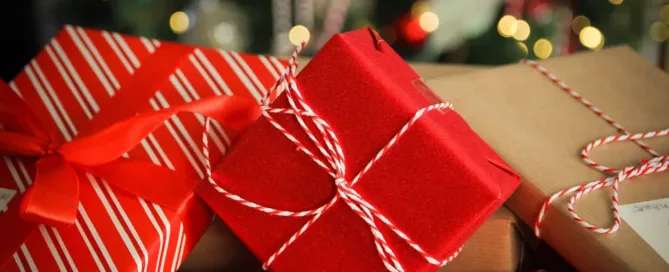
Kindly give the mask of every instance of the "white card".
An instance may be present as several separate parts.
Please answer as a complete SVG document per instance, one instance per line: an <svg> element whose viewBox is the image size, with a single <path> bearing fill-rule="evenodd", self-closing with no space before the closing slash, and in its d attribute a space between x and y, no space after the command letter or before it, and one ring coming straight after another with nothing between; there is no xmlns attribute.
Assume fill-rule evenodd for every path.
<svg viewBox="0 0 669 272"><path fill-rule="evenodd" d="M621 205L619 210L624 221L634 229L665 261L669 264L669 198L664 199Z"/></svg>
<svg viewBox="0 0 669 272"><path fill-rule="evenodd" d="M16 193L16 190L12 190L3 188L0 187L0 212L6 212L8 203L9 203Z"/></svg>

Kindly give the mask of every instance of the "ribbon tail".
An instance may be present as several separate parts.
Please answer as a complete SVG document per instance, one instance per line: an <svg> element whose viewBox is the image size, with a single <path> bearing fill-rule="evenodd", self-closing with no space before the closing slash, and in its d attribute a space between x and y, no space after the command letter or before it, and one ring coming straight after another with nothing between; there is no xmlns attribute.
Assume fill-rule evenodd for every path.
<svg viewBox="0 0 669 272"><path fill-rule="evenodd" d="M238 133L242 131L255 121L260 114L259 106L252 99L236 96L216 96L158 111L145 113L116 123L106 128L89 135L84 135L62 145L58 151L69 161L80 165L89 166L99 165L113 161L132 149L151 133L162 125L167 120L174 115L183 112L190 112L205 115L217 121L222 125Z"/></svg>
<svg viewBox="0 0 669 272"><path fill-rule="evenodd" d="M110 184L131 194L170 210L176 212L183 208L188 201L194 196L194 192L199 180L187 176L179 172L144 161L119 159L107 164L96 166L83 166L82 168L88 172L107 181Z"/></svg>
<svg viewBox="0 0 669 272"><path fill-rule="evenodd" d="M52 155L38 160L36 166L36 176L33 186L25 193L21 202L20 213L21 217L26 220L38 223L45 224L55 227L66 227L72 225L76 219L79 202L79 183L78 176L74 169L59 155Z"/></svg>

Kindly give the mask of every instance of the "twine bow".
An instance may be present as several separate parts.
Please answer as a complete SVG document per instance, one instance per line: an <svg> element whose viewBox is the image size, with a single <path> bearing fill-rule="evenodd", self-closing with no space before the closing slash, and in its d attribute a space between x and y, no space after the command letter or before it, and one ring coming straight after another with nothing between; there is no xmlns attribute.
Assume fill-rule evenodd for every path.
<svg viewBox="0 0 669 272"><path fill-rule="evenodd" d="M340 199L367 224L373 236L377 253L386 269L394 272L405 271L392 248L387 242L385 236L378 228L379 223L386 226L431 264L441 266L453 260L460 252L461 248L446 259L439 260L426 252L404 232L387 218L353 187L401 136L422 116L427 112L435 110L447 110L452 108L451 103L442 103L433 105L420 109L356 176L350 181L346 179L346 160L339 140L336 134L327 122L316 114L304 100L295 81L297 65L296 57L306 43L302 43L293 54L289 63L289 68L282 75L268 94L262 100L262 115L289 140L296 145L298 150L305 154L332 177L338 193L325 204L315 209L299 211L287 211L261 205L229 192L217 184L211 176L211 168L207 159L205 167L208 179L216 191L241 204L254 209L274 216L295 217L312 217L296 232L274 253L262 264L265 270L318 219ZM325 159L322 159L309 149L273 118L271 114L287 114L294 115L298 123L309 139L316 147L318 153ZM284 89L290 108L274 108L269 105L271 93ZM203 155L208 158L208 141L206 131L203 135ZM315 133L306 122L311 122L317 131ZM205 128L208 128L208 119L205 123Z"/></svg>
<svg viewBox="0 0 669 272"><path fill-rule="evenodd" d="M574 193L568 201L568 211L573 219L585 228L596 233L607 234L615 232L619 229L621 221L619 211L619 184L634 177L666 171L669 169L669 154L662 155L640 140L669 135L669 129L658 130L649 132L632 134L621 125L576 92L565 83L536 62L523 59L523 63L530 65L553 82L570 95L618 130L623 135L614 135L596 140L588 144L581 152L581 158L587 165L604 173L613 173L614 175L606 178L565 189L554 194L544 202L542 206L534 226L534 230L537 237L541 237L541 231L540 227L547 209L551 203L565 195ZM633 141L654 157L636 166L630 166L621 170L599 164L589 157L589 153L596 147L609 143L625 141ZM583 219L575 212L574 207L576 200L593 191L612 186L613 194L611 198L614 222L611 226L602 228L589 223Z"/></svg>

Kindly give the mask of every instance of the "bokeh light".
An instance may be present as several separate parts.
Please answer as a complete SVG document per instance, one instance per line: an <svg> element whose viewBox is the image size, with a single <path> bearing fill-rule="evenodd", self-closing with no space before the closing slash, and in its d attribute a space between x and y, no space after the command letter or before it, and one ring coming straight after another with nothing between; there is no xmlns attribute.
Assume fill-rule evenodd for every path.
<svg viewBox="0 0 669 272"><path fill-rule="evenodd" d="M438 17L435 13L427 11L429 12L425 12L420 16L419 21L419 23L422 29L427 32L432 32L436 30L439 26L439 19Z"/></svg>
<svg viewBox="0 0 669 272"><path fill-rule="evenodd" d="M170 16L169 23L171 30L176 34L181 34L187 31L189 27L190 24L188 15L184 12L182 11L178 11L176 12L175 12Z"/></svg>
<svg viewBox="0 0 669 272"><path fill-rule="evenodd" d="M552 54L553 48L551 42L546 39L542 38L538 40L537 40L534 45L533 47L533 51L537 58L544 59L548 58Z"/></svg>
<svg viewBox="0 0 669 272"><path fill-rule="evenodd" d="M431 11L431 9L430 4L426 1L417 1L412 5L411 10L411 16L415 18L420 16L427 12Z"/></svg>
<svg viewBox="0 0 669 272"><path fill-rule="evenodd" d="M590 21L587 17L580 15L575 17L572 21L571 27L573 32L578 35L585 27L590 26Z"/></svg>
<svg viewBox="0 0 669 272"><path fill-rule="evenodd" d="M655 22L651 25L650 30L650 34L651 38L655 41L660 42L667 40L669 37L669 26L661 22Z"/></svg>
<svg viewBox="0 0 669 272"><path fill-rule="evenodd" d="M669 4L664 6L663 6L660 11L660 20L666 24L669 24Z"/></svg>
<svg viewBox="0 0 669 272"><path fill-rule="evenodd" d="M529 54L528 48L525 44L521 42L517 42L518 47L519 47L524 54L527 55Z"/></svg>
<svg viewBox="0 0 669 272"><path fill-rule="evenodd" d="M301 44L303 41L305 42L309 41L310 37L310 33L308 29L305 26L301 25L294 25L289 32L289 39L292 44L297 46Z"/></svg>
<svg viewBox="0 0 669 272"><path fill-rule="evenodd" d="M586 47L591 49L595 49L600 48L603 44L604 39L602 33L596 28L591 26L587 26L580 31L579 35L579 39L582 44Z"/></svg>
<svg viewBox="0 0 669 272"><path fill-rule="evenodd" d="M619 5L623 3L623 0L609 0L610 3L614 5Z"/></svg>
<svg viewBox="0 0 669 272"><path fill-rule="evenodd" d="M515 34L518 29L518 22L515 17L514 17L510 15L504 15L499 21L497 27L499 34L504 37L511 37Z"/></svg>
<svg viewBox="0 0 669 272"><path fill-rule="evenodd" d="M514 39L518 40L519 41L525 41L529 36L531 31L529 25L526 21L522 20L517 20L517 29L516 31L513 35Z"/></svg>

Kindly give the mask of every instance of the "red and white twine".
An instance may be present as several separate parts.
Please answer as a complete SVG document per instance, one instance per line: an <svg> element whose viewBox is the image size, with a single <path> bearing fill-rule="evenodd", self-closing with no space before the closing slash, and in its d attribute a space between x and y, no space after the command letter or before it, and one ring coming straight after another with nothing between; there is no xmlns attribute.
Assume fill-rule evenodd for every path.
<svg viewBox="0 0 669 272"><path fill-rule="evenodd" d="M669 135L669 129L658 130L649 132L632 134L618 123L572 89L564 82L549 72L542 66L532 60L523 60L523 62L533 67L556 84L563 90L587 107L623 134L598 139L588 144L581 152L581 159L589 166L605 173L613 173L613 176L603 179L572 187L553 194L542 206L534 227L536 236L541 237L540 227L547 209L552 202L568 194L573 194L568 202L568 211L573 219L587 229L597 233L606 234L613 233L619 229L621 221L619 211L619 184L631 178L648 174L666 171L669 169L669 154L661 155L640 140ZM609 143L625 141L634 141L655 158L642 163L638 166L630 166L621 170L599 164L589 157L589 153L596 147ZM591 224L584 220L575 212L574 207L576 200L591 192L606 187L612 187L613 193L611 198L614 223L609 227L602 228Z"/></svg>
<svg viewBox="0 0 669 272"><path fill-rule="evenodd" d="M442 266L453 260L460 253L461 248L446 259L438 259L430 254L380 212L374 205L369 202L353 187L373 166L421 116L430 111L437 110L447 110L452 109L451 103L442 103L433 105L420 109L355 177L349 182L346 178L346 159L337 135L327 122L314 112L304 100L297 86L295 79L297 67L297 55L304 47L306 43L302 43L293 54L289 62L289 66L268 93L264 97L261 102L262 115L278 130L301 151L331 176L337 189L337 193L325 204L315 209L299 211L290 211L277 209L259 204L227 191L216 183L211 176L211 166L209 162L208 141L209 118L205 122L205 129L202 140L204 145L203 152L207 177L214 189L229 198L243 205L274 216L297 217L311 217L308 221L271 255L262 265L265 270L291 245L304 233L328 210L340 199L367 224L372 234L377 253L386 269L393 272L405 271L394 251L378 227L379 222L386 226L418 253L430 264ZM273 114L287 114L294 115L297 122L317 150L312 151L272 117ZM272 94L281 90L285 91L290 108L274 108L270 106L270 98ZM306 122L311 122L318 131L314 132Z"/></svg>

